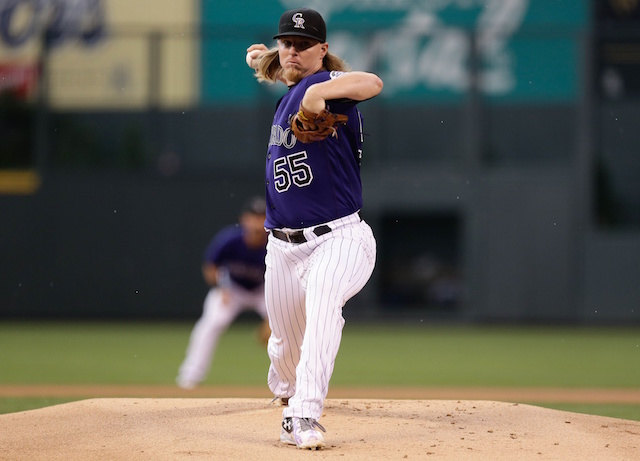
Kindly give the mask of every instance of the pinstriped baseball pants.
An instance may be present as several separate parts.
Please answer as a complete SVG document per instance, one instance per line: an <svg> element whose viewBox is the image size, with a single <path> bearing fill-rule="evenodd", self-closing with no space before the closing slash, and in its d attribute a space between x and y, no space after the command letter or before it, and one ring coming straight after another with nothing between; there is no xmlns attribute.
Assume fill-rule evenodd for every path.
<svg viewBox="0 0 640 461"><path fill-rule="evenodd" d="M267 248L265 286L266 305L272 332L268 345L268 352L271 362L268 375L268 385L276 397L290 397L288 405L284 410L283 416L320 419L341 340L344 321L342 309L346 302L363 288L371 276L375 264L376 244L371 228L355 213L346 217L327 223L332 231L319 237L312 233L313 228L303 229L307 242L298 244L281 241L270 234Z"/></svg>

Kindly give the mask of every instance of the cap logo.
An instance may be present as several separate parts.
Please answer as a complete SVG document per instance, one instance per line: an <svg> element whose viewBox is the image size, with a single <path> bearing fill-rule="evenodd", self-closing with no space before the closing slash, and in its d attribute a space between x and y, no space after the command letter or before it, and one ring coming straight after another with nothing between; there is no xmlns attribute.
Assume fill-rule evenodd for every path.
<svg viewBox="0 0 640 461"><path fill-rule="evenodd" d="M295 23L294 28L305 29L304 24L305 21L303 17L301 12L296 12L292 17L293 22Z"/></svg>

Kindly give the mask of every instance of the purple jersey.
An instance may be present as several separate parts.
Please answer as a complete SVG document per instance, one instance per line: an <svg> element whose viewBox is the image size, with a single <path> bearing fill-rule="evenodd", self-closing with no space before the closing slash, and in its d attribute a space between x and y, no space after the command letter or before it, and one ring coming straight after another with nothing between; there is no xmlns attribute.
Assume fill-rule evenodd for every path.
<svg viewBox="0 0 640 461"><path fill-rule="evenodd" d="M248 247L243 238L243 229L238 226L231 226L224 229L215 236L206 249L204 256L204 262L214 264L220 268L226 269L231 280L236 284L248 290L253 290L264 283L266 247L252 248Z"/></svg>
<svg viewBox="0 0 640 461"><path fill-rule="evenodd" d="M274 117L268 149L266 164L266 192L267 210L265 228L303 228L334 220L356 212L362 207L362 189L360 175L360 159L362 151L362 118L354 100L327 101L327 108L332 112L348 115L347 125L338 127L337 137L329 137L322 141L305 144L297 140L291 131L290 120L297 111L307 88L313 84L340 77L340 72L321 71L305 78L290 88L278 103Z"/></svg>

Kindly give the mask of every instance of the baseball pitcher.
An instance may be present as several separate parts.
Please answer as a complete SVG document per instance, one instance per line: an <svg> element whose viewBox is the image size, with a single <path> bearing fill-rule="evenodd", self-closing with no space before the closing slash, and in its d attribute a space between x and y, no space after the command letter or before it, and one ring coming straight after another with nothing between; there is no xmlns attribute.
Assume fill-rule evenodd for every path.
<svg viewBox="0 0 640 461"><path fill-rule="evenodd" d="M267 381L276 398L288 404L284 407L280 441L300 448L319 449L325 445L322 427L319 423L340 343L344 322L342 311L344 304L362 289L372 274L376 256L376 245L371 228L361 219L359 212L363 205L360 172L363 137L363 119L356 105L379 94L384 84L377 75L366 72L351 72L344 61L329 52L325 22L318 12L303 7L285 12L280 18L276 46L270 50L263 44L253 44L247 50L246 60L260 82L282 82L290 89L277 103L267 150L265 183L267 207L265 226L269 233L267 248L265 283L266 304L272 333L267 348L271 362Z"/></svg>

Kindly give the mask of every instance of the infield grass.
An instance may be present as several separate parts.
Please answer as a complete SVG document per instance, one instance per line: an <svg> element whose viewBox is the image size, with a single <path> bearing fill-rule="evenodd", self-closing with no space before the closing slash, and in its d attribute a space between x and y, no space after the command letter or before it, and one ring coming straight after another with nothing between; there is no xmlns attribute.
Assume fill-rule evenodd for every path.
<svg viewBox="0 0 640 461"><path fill-rule="evenodd" d="M512 327L449 326L421 324L411 326L346 324L332 382L334 386L485 387L631 388L640 388L640 328ZM9 322L0 325L0 385L39 384L172 385L187 344L193 323L112 323L108 322L46 323ZM268 357L254 335L257 324L245 321L234 324L222 337L206 385L265 386ZM640 420L640 405L581 405L551 402L542 406L586 413ZM56 404L72 399L16 398L0 397L0 414Z"/></svg>

